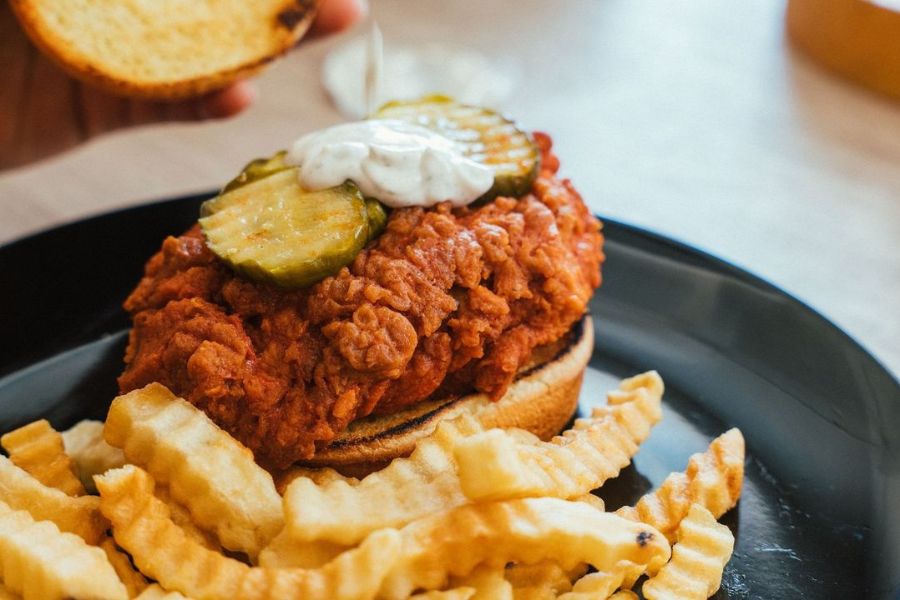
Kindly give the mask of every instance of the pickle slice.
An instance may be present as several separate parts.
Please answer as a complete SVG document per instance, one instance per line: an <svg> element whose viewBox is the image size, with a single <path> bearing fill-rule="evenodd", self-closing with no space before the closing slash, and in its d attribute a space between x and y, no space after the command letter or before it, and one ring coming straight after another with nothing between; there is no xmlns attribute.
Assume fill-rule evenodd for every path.
<svg viewBox="0 0 900 600"><path fill-rule="evenodd" d="M221 193L225 193L273 174L291 168L284 162L288 151L282 150L268 158L262 158L253 160L244 167L239 175L227 183Z"/></svg>
<svg viewBox="0 0 900 600"><path fill-rule="evenodd" d="M456 142L466 156L491 168L494 172L494 185L478 200L485 200L500 196L518 197L529 192L539 169L540 152L530 135L517 128L514 122L496 112L483 108L460 104L447 97L436 95L410 101L395 101L387 103L376 112L374 118L400 120L429 128Z"/></svg>
<svg viewBox="0 0 900 600"><path fill-rule="evenodd" d="M365 200L366 204L367 214L369 226L369 233L368 240L370 241L376 237L382 232L386 225L388 217L387 212L382 204L376 199L367 197Z"/></svg>
<svg viewBox="0 0 900 600"><path fill-rule="evenodd" d="M303 190L299 183L297 168L288 168L240 186L204 203L200 224L210 249L237 272L255 280L290 288L307 286L335 273L354 259L370 238L370 208L357 186L349 181L339 186L314 192Z"/></svg>

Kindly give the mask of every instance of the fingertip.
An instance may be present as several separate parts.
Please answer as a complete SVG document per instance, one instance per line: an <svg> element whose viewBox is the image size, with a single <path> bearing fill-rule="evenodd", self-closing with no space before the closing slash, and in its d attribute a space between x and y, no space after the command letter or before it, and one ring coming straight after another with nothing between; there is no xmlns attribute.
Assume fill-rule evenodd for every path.
<svg viewBox="0 0 900 600"><path fill-rule="evenodd" d="M312 28L312 34L317 35L333 33L345 30L358 21L368 13L368 0L323 0Z"/></svg>
<svg viewBox="0 0 900 600"><path fill-rule="evenodd" d="M201 113L204 118L227 118L238 114L250 106L258 96L258 91L255 85L248 81L239 81L204 98L201 103Z"/></svg>

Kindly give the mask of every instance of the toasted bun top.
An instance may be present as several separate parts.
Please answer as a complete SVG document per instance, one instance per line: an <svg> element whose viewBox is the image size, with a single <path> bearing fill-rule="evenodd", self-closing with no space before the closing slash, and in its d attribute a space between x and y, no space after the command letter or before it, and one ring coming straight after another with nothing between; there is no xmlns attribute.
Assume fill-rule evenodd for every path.
<svg viewBox="0 0 900 600"><path fill-rule="evenodd" d="M539 357L532 366L522 371L501 399L493 403L485 394L478 393L465 396L427 400L390 415L368 417L355 422L328 447L321 450L305 464L317 467L332 467L347 475L360 476L382 467L395 458L410 454L419 439L433 432L439 421L467 412L477 416L486 427L516 427L530 431L545 440L558 433L571 418L577 406L582 378L593 349L593 327L590 317L586 316L572 327L569 335L558 344L550 346L552 354Z"/></svg>
<svg viewBox="0 0 900 600"><path fill-rule="evenodd" d="M11 0L10 4L23 27L33 42L72 75L116 94L149 99L174 100L197 96L225 86L258 70L291 47L308 28L316 11L316 0Z"/></svg>

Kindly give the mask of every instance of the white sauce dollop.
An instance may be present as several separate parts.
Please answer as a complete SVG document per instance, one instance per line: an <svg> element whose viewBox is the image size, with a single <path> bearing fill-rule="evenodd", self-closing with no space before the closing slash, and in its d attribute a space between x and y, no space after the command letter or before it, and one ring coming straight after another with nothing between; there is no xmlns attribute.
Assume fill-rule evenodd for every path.
<svg viewBox="0 0 900 600"><path fill-rule="evenodd" d="M358 185L363 194L394 208L418 206L427 207L449 200L454 206L467 205L489 190L493 183L493 171L488 167L464 156L454 142L426 128L396 120L367 120L339 125L305 135L296 141L288 153L287 163L299 166L300 185L305 189L316 190L337 186L349 179Z"/></svg>

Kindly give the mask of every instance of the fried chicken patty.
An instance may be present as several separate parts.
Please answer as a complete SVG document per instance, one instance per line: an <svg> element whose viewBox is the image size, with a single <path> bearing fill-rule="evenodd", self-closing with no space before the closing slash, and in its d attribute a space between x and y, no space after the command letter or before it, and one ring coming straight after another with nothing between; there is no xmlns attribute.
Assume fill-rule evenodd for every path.
<svg viewBox="0 0 900 600"><path fill-rule="evenodd" d="M257 460L277 468L311 456L356 419L374 413L389 413L436 394L464 393L474 389L500 399L534 348L558 340L580 319L600 278L602 237L600 227L568 180L556 178L558 163L547 135L535 134L542 151L542 169L529 194L521 198L498 198L479 207L454 209L446 202L431 209L407 208L392 211L385 231L337 274L305 289L287 290L247 280L230 270L208 249L198 227L164 241L161 250L148 261L143 278L124 304L134 319L119 385L123 393L157 380L205 411L212 419L254 451Z"/></svg>

